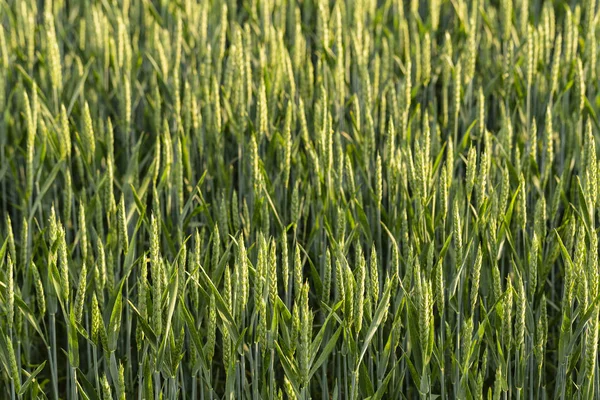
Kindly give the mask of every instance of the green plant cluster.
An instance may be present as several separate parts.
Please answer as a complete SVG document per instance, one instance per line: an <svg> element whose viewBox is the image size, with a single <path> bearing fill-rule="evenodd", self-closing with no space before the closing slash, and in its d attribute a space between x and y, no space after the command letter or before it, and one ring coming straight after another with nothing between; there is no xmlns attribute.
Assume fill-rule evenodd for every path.
<svg viewBox="0 0 600 400"><path fill-rule="evenodd" d="M0 399L336 399L599 399L598 345L600 304L598 246L600 165L595 145L599 133L598 0L171 0L0 0Z"/></svg>

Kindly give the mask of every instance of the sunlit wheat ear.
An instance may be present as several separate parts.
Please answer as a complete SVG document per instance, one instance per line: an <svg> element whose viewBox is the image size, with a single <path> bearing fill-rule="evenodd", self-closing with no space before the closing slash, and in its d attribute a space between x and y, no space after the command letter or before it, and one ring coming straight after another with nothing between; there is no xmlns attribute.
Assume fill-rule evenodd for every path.
<svg viewBox="0 0 600 400"><path fill-rule="evenodd" d="M540 240L536 233L534 232L533 236L529 262L529 274L528 281L529 293L532 298L535 295L537 287L538 279L538 263Z"/></svg>
<svg viewBox="0 0 600 400"><path fill-rule="evenodd" d="M36 296L36 300L38 308L39 313L44 316L46 312L46 301L45 292L42 280L38 269L36 265L32 261L31 266L32 275L34 282Z"/></svg>
<svg viewBox="0 0 600 400"><path fill-rule="evenodd" d="M349 265L346 260L344 267L344 273L345 307L344 312L347 317L347 323L349 328L352 328L356 322L356 317L358 314L355 310L355 295L358 291L356 288L357 284L356 280Z"/></svg>
<svg viewBox="0 0 600 400"><path fill-rule="evenodd" d="M117 213L117 222L118 228L119 244L124 253L128 253L129 240L128 236L127 223L127 218L124 197L122 193Z"/></svg>
<svg viewBox="0 0 600 400"><path fill-rule="evenodd" d="M515 327L515 347L517 350L522 352L525 341L526 321L527 296L521 276L518 277L516 290L517 296L516 302Z"/></svg>
<svg viewBox="0 0 600 400"><path fill-rule="evenodd" d="M51 80L53 88L60 92L62 89L62 70L61 65L60 52L55 29L55 22L52 13L47 11L44 15L44 25L46 32L46 37L48 49L47 55L48 59Z"/></svg>
<svg viewBox="0 0 600 400"><path fill-rule="evenodd" d="M14 235L12 226L12 222L9 213L5 214L6 234L6 239L8 243L8 255L10 255L14 261L17 257Z"/></svg>
<svg viewBox="0 0 600 400"><path fill-rule="evenodd" d="M441 318L443 314L445 309L445 289L444 274L443 265L441 260L436 263L434 271L434 287L435 301L438 312Z"/></svg>
<svg viewBox="0 0 600 400"><path fill-rule="evenodd" d="M92 295L91 310L91 338L93 342L97 345L99 344L99 333L101 329L101 324L103 327L102 316L99 307L97 298L95 294Z"/></svg>
<svg viewBox="0 0 600 400"><path fill-rule="evenodd" d="M214 294L211 294L209 305L209 317L207 321L207 335L206 352L207 360L210 364L213 359L215 351L216 339L216 327L217 323L216 318L216 307Z"/></svg>
<svg viewBox="0 0 600 400"><path fill-rule="evenodd" d="M460 265L462 262L462 254L463 250L462 239L462 229L459 208L458 202L455 200L453 210L453 240L455 248L457 264Z"/></svg>
<svg viewBox="0 0 600 400"><path fill-rule="evenodd" d="M354 324L357 334L361 331L363 323L365 292L366 266L366 262L362 250L357 252L357 259L355 260L356 266L356 272L354 290L353 306L352 306L354 313L353 318Z"/></svg>
<svg viewBox="0 0 600 400"><path fill-rule="evenodd" d="M237 269L236 279L238 280L237 284L239 285L239 303L238 307L241 313L244 310L248 302L249 288L249 263L243 234L238 235L238 244L239 248L238 253L238 263L239 265ZM284 243L285 247L282 254L282 263L287 263L287 243Z"/></svg>
<svg viewBox="0 0 600 400"><path fill-rule="evenodd" d="M79 211L78 218L80 234L80 247L83 261L87 259L88 243L87 234L87 230L85 214L85 207L82 201L79 206Z"/></svg>
<svg viewBox="0 0 600 400"><path fill-rule="evenodd" d="M592 166L597 165L597 160L595 140L592 127L592 123L588 117L585 126L585 163L589 166L586 170L585 183L588 199L587 199L589 211L591 213L590 217L593 218L593 211L596 207L598 194L598 176L597 169Z"/></svg>
<svg viewBox="0 0 600 400"><path fill-rule="evenodd" d="M9 254L7 260L7 271L6 269L7 282L6 286L7 296L6 310L7 316L6 318L9 331L13 331L12 330L14 323L15 301L14 273L14 264Z"/></svg>
<svg viewBox="0 0 600 400"><path fill-rule="evenodd" d="M513 293L514 291L510 277L509 278L506 287L504 301L502 305L503 312L502 317L502 330L501 328L502 336L502 342L506 349L511 349L513 341L513 323L512 319L513 297Z"/></svg>
<svg viewBox="0 0 600 400"><path fill-rule="evenodd" d="M595 371L596 361L597 356L598 336L598 310L597 305L592 312L592 316L586 332L586 336L585 371L587 379L592 379L594 375Z"/></svg>
<svg viewBox="0 0 600 400"><path fill-rule="evenodd" d="M10 378L15 387L15 390L19 391L21 387L21 383L20 374L17 363L13 343L11 337L4 337L7 345L6 350L8 357L8 361L10 372Z"/></svg>
<svg viewBox="0 0 600 400"><path fill-rule="evenodd" d="M84 262L80 274L78 287L77 290L74 307L75 307L75 320L79 323L81 323L83 315L83 310L85 299L86 290L87 282L87 267L85 261Z"/></svg>
<svg viewBox="0 0 600 400"><path fill-rule="evenodd" d="M491 162L491 156L489 152L485 151L482 155L479 164L476 180L476 193L477 207L481 207L484 203L487 197L487 188L489 177L489 170Z"/></svg>
<svg viewBox="0 0 600 400"><path fill-rule="evenodd" d="M65 231L62 225L59 225L58 241L59 239L58 247L60 279L60 285L62 298L68 303L69 301L70 287L69 268L68 251L67 253L66 235Z"/></svg>
<svg viewBox="0 0 600 400"><path fill-rule="evenodd" d="M226 267L224 272L223 291L223 300L229 312L231 312L232 302L231 274L229 268L230 267ZM227 329L224 329L222 333L223 347L223 364L227 366L228 370L232 355L231 352L231 338L229 333ZM262 324L262 327L265 328L258 336L260 338L259 342L264 344L264 338L266 335L266 313L262 316L265 320ZM264 298L262 301L264 302Z"/></svg>
<svg viewBox="0 0 600 400"><path fill-rule="evenodd" d="M377 305L380 295L379 265L378 258L375 246L373 246L371 251L370 266L370 287L373 305Z"/></svg>
<svg viewBox="0 0 600 400"><path fill-rule="evenodd" d="M580 116L583 110L586 98L586 88L585 77L583 68L583 64L581 58L577 57L575 62L575 66L574 97L577 115Z"/></svg>
<svg viewBox="0 0 600 400"><path fill-rule="evenodd" d="M521 174L520 181L518 196L517 215L516 214L517 219L517 223L521 230L525 230L527 222L527 200L526 183L523 174Z"/></svg>
<svg viewBox="0 0 600 400"><path fill-rule="evenodd" d="M152 323L158 333L162 330L162 311L161 307L162 289L162 282L160 277L161 271L160 246L160 232L157 220L154 215L151 216L150 249L150 256L152 284L152 300L153 308Z"/></svg>
<svg viewBox="0 0 600 400"><path fill-rule="evenodd" d="M85 102L83 110L83 116L81 132L82 146L85 153L86 162L90 163L93 159L95 152L96 142L92 119L89 106L87 102Z"/></svg>
<svg viewBox="0 0 600 400"><path fill-rule="evenodd" d="M312 338L312 328L313 316L308 304L308 294L309 288L308 283L305 283L302 288L300 298L301 315L298 353L300 381L305 385L308 383L308 379L310 356L310 345Z"/></svg>
<svg viewBox="0 0 600 400"><path fill-rule="evenodd" d="M1 64L4 69L7 69L9 65L9 52L8 50L6 34L4 26L3 25L1 29L0 27L0 55L2 56L2 60Z"/></svg>
<svg viewBox="0 0 600 400"><path fill-rule="evenodd" d="M467 199L470 200L475 182L477 159L477 152L474 146L469 149L467 162L466 167L466 189Z"/></svg>
<svg viewBox="0 0 600 400"><path fill-rule="evenodd" d="M277 269L278 271L277 262L277 248L275 240L271 239L269 250L269 254L267 275L269 284L269 302L273 309L276 305L278 297L278 284Z"/></svg>
<svg viewBox="0 0 600 400"><path fill-rule="evenodd" d="M589 284L584 270L587 251L585 240L585 234L582 228L578 233L576 250L573 262L574 264L574 272L573 270L575 281L575 292L576 298L582 308L587 309L589 299L588 298L589 293L588 288Z"/></svg>
<svg viewBox="0 0 600 400"><path fill-rule="evenodd" d="M447 184L448 190L452 184L453 177L454 173L454 148L452 140L447 140L446 157L447 180Z"/></svg>
<svg viewBox="0 0 600 400"><path fill-rule="evenodd" d="M463 359L463 365L466 366L468 365L470 357L470 349L473 339L472 340L473 332L473 318L469 318L464 320L462 328L461 337L462 338L460 352L461 356Z"/></svg>
<svg viewBox="0 0 600 400"><path fill-rule="evenodd" d="M137 306L139 311L140 317L144 322L148 322L147 300L148 290L148 275L146 263L144 262L140 267L140 275L137 283L138 287L137 298ZM139 351L143 345L144 335L143 329L139 323L136 327L136 343ZM94 297L95 300L95 294Z"/></svg>
<svg viewBox="0 0 600 400"><path fill-rule="evenodd" d="M108 381L106 375L103 375L101 380L102 382L102 399L105 400L111 400L113 399L111 389Z"/></svg>
<svg viewBox="0 0 600 400"><path fill-rule="evenodd" d="M550 77L551 81L551 94L553 95L557 92L559 83L560 66L561 56L562 49L563 45L562 33L558 33L554 42L554 52L552 62L551 73Z"/></svg>
<svg viewBox="0 0 600 400"><path fill-rule="evenodd" d="M322 293L321 297L323 302L327 304L329 303L330 294L332 282L332 266L331 255L329 249L327 249L325 257L325 263L323 275L323 284Z"/></svg>
<svg viewBox="0 0 600 400"><path fill-rule="evenodd" d="M422 47L423 55L422 59L423 67L422 66L423 72L423 78L422 76L423 83L426 87L428 85L431 79L431 38L429 32L424 35ZM475 59L473 54L473 63Z"/></svg>

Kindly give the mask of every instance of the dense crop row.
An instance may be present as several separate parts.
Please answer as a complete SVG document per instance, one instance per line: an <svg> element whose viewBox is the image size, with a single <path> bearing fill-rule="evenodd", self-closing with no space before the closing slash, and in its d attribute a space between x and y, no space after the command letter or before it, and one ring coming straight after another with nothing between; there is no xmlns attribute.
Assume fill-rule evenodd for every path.
<svg viewBox="0 0 600 400"><path fill-rule="evenodd" d="M599 398L598 342L600 305L597 220L600 178L596 149L598 130L598 18L596 0L580 2L524 0L223 0L1 0L0 9L0 398L169 399L306 399Z"/></svg>

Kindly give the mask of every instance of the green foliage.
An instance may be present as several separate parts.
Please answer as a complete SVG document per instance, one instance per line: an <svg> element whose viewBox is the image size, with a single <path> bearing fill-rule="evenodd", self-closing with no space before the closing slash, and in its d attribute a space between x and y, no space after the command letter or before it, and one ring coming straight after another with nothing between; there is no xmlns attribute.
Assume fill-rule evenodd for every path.
<svg viewBox="0 0 600 400"><path fill-rule="evenodd" d="M179 0L5 0L0 5L0 398L169 399L363 399L600 398L598 351L600 301L597 224L600 177L596 141L599 111L596 1L430 0L393 1L345 0Z"/></svg>

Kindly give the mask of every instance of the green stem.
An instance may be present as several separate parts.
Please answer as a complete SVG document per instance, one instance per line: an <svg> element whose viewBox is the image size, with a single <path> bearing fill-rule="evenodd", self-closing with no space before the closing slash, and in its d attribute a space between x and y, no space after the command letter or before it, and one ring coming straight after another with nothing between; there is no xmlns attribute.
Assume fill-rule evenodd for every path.
<svg viewBox="0 0 600 400"><path fill-rule="evenodd" d="M71 397L72 399L76 399L78 398L77 391L77 376L76 369L75 367L71 367L70 372L71 370Z"/></svg>
<svg viewBox="0 0 600 400"><path fill-rule="evenodd" d="M50 357L51 370L52 380L52 386L55 400L59 400L58 387L57 357L56 346L57 348L56 336L55 313L50 313L50 327L51 345L48 349Z"/></svg>
<svg viewBox="0 0 600 400"><path fill-rule="evenodd" d="M160 396L161 389L160 382L160 372L155 370L154 375L154 396L155 400L160 400L162 396Z"/></svg>

